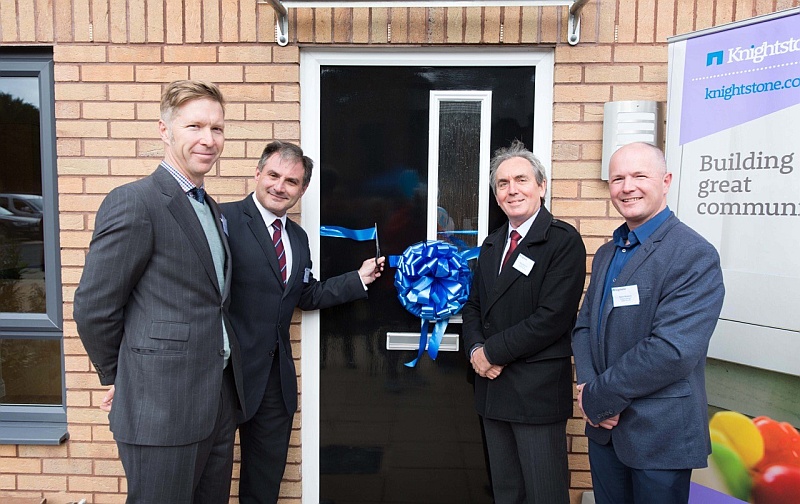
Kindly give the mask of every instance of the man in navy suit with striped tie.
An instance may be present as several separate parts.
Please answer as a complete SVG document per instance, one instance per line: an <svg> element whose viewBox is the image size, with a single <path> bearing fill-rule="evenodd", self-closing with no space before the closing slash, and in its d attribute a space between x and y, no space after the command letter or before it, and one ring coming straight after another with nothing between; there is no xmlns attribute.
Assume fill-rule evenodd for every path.
<svg viewBox="0 0 800 504"><path fill-rule="evenodd" d="M242 201L220 205L228 225L228 236L234 264L231 297L231 320L242 347L246 414L239 425L242 459L239 496L241 504L276 503L288 451L293 416L297 408L297 380L289 334L292 314L296 306L304 310L320 309L367 297L367 286L380 276L385 258L371 258L364 261L359 270L318 282L311 273L312 264L306 231L287 217L287 211L299 201L311 180L313 163L296 144L274 141L265 147L255 173L256 190Z"/></svg>

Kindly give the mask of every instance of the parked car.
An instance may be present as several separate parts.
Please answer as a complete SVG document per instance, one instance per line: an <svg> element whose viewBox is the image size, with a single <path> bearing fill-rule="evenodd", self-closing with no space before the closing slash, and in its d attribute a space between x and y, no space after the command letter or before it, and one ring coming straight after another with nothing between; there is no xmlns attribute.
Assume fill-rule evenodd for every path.
<svg viewBox="0 0 800 504"><path fill-rule="evenodd" d="M4 208L15 215L25 217L38 217L41 219L44 208L43 198L41 195L25 194L14 194L6 193L0 195L0 207Z"/></svg>
<svg viewBox="0 0 800 504"><path fill-rule="evenodd" d="M37 216L28 216L16 215L4 207L0 206L0 237L7 239L30 240L42 240L42 229L41 224L42 220L41 213Z"/></svg>

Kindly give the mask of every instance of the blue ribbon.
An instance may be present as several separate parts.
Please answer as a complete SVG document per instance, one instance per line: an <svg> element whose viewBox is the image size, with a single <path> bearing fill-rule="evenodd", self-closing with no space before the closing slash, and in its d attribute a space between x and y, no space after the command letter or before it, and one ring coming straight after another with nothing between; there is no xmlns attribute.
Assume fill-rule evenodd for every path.
<svg viewBox="0 0 800 504"><path fill-rule="evenodd" d="M352 229L336 226L320 226L320 236L325 237L346 238L358 241L363 241L374 240L376 235L376 229L375 227L363 229Z"/></svg>
<svg viewBox="0 0 800 504"><path fill-rule="evenodd" d="M455 230L453 231L438 231L437 234L442 235L454 235L458 234L469 235L473 235L477 236L479 231L475 230Z"/></svg>
<svg viewBox="0 0 800 504"><path fill-rule="evenodd" d="M395 284L401 304L411 313L421 319L419 348L417 357L404 366L414 367L427 348L427 352L431 359L435 360L450 316L457 314L462 308L468 298L471 281L471 273L464 255L470 255L458 251L454 245L441 241L424 241L408 247L401 256L390 256L390 266L396 266ZM434 332L428 342L428 322L435 322Z"/></svg>

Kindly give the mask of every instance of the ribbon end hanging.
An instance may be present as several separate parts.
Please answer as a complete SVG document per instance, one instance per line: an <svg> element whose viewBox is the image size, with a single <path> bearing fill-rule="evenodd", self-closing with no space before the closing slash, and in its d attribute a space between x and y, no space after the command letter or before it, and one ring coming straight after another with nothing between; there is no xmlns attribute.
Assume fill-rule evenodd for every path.
<svg viewBox="0 0 800 504"><path fill-rule="evenodd" d="M404 364L407 367L415 367L420 358L425 351L427 340L428 328L426 319L421 319L421 324L419 346L417 357L413 360L409 362Z"/></svg>

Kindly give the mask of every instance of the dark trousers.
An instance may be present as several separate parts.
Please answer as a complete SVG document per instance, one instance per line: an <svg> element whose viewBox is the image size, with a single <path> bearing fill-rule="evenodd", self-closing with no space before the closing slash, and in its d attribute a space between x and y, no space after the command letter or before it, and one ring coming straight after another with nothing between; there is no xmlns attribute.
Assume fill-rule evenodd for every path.
<svg viewBox="0 0 800 504"><path fill-rule="evenodd" d="M239 503L244 504L273 504L277 502L281 482L285 469L291 433L293 414L287 413L283 398L280 378L279 359L275 358L272 363L267 388L258 409L252 418L239 426L241 453L241 471L239 491Z"/></svg>
<svg viewBox="0 0 800 504"><path fill-rule="evenodd" d="M569 504L569 480L566 438L566 421L549 424L528 424L502 421L483 418L490 461L494 500L496 504Z"/></svg>
<svg viewBox="0 0 800 504"><path fill-rule="evenodd" d="M233 460L233 453L236 425L235 415L238 404L232 370L229 364L223 374L219 406L215 424L210 436L196 443L179 446L155 446L137 445L117 442L119 454L126 475L128 491L126 504L162 504L166 503L187 504L225 504L229 503Z"/></svg>
<svg viewBox="0 0 800 504"><path fill-rule="evenodd" d="M589 439L589 457L596 504L688 504L692 469L676 470L647 470L630 468L619 460L611 443L604 446Z"/></svg>

